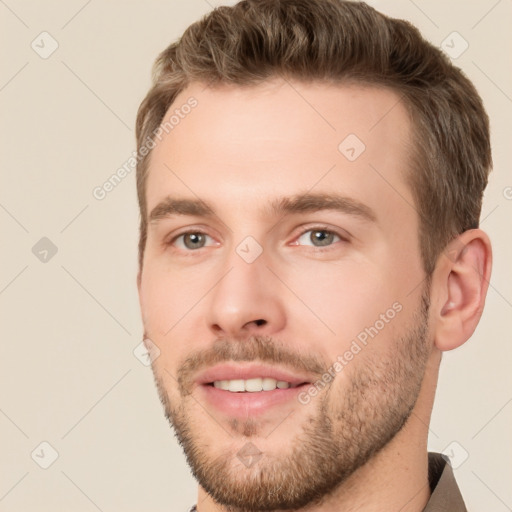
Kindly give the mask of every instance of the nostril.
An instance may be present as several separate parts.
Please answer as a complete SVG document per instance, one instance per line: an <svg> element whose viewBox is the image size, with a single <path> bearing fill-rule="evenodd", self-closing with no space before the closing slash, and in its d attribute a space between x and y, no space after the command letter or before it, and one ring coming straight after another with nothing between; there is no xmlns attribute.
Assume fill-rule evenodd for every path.
<svg viewBox="0 0 512 512"><path fill-rule="evenodd" d="M257 326L265 325L266 324L266 320L262 319L259 319L254 322Z"/></svg>

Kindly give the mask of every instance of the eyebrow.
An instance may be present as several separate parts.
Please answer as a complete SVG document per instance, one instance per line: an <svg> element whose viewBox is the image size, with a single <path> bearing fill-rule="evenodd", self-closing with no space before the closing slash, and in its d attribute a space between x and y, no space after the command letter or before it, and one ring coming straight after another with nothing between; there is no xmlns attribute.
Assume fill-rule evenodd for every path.
<svg viewBox="0 0 512 512"><path fill-rule="evenodd" d="M264 209L265 214L276 217L291 214L307 213L325 210L332 210L358 217L369 222L377 222L377 216L371 208L355 199L335 194L317 193L305 193L289 197L285 197L272 200ZM215 210L205 201L198 199L175 198L168 196L154 207L149 215L149 223L156 223L160 220L174 215L183 216L216 217Z"/></svg>

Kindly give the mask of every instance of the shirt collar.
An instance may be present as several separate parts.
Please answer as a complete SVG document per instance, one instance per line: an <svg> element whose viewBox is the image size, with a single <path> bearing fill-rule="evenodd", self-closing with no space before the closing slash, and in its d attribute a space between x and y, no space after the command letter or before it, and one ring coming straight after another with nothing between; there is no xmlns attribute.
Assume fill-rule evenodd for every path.
<svg viewBox="0 0 512 512"><path fill-rule="evenodd" d="M442 455L437 453L429 453L429 478L431 490L431 496L423 512L467 512L463 499L455 479L452 468Z"/></svg>

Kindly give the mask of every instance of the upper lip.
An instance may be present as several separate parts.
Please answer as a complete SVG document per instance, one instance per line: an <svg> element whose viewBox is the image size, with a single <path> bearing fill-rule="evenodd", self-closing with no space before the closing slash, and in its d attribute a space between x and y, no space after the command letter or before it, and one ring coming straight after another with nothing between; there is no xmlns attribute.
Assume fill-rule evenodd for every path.
<svg viewBox="0 0 512 512"><path fill-rule="evenodd" d="M231 364L227 363L210 367L199 373L195 381L199 385L209 384L215 381L226 380L235 380L240 379L245 380L259 377L266 378L264 377L272 378L278 381L289 382L292 386L312 382L312 378L306 374L295 372L282 368L260 364L252 363L247 363Z"/></svg>

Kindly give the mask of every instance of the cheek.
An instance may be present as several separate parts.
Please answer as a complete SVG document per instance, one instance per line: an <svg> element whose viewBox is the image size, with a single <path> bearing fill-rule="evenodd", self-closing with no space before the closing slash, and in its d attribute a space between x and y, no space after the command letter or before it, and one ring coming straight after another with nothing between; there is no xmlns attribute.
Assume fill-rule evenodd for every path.
<svg viewBox="0 0 512 512"><path fill-rule="evenodd" d="M366 366L371 358L386 360L393 355L396 342L403 333L404 326L410 323L419 298L416 293L410 294L411 287L407 277L392 271L390 265L383 264L386 258L380 258L380 265L373 265L367 261L344 261L342 265L316 265L315 268L295 275L295 282L291 287L295 292L332 332L320 340L325 352L325 359L331 366L339 362L333 370L338 376L337 385L346 386L352 371ZM304 313L304 306L295 301L290 314L299 319Z"/></svg>
<svg viewBox="0 0 512 512"><path fill-rule="evenodd" d="M147 265L141 281L140 296L141 310L145 334L159 349L158 357L153 361L152 368L155 375L160 381L160 386L174 403L178 395L176 378L177 362L182 359L183 344L179 339L181 330L185 324L187 312L190 308L187 298L188 291L178 279L174 279L172 273L164 273L157 271L156 265Z"/></svg>
<svg viewBox="0 0 512 512"><path fill-rule="evenodd" d="M305 304L313 312L327 325L339 342L349 340L377 320L380 314L389 309L398 298L399 294L396 281L386 268L373 266L365 262L357 260L345 261L341 263L316 264L290 277L291 287L304 304L293 301L296 314L303 310Z"/></svg>
<svg viewBox="0 0 512 512"><path fill-rule="evenodd" d="M148 264L144 271L141 282L140 295L141 310L144 326L149 335L161 337L170 334L170 330L191 310L201 297L201 289L194 280L185 280L182 274L170 271L160 271L157 265Z"/></svg>

